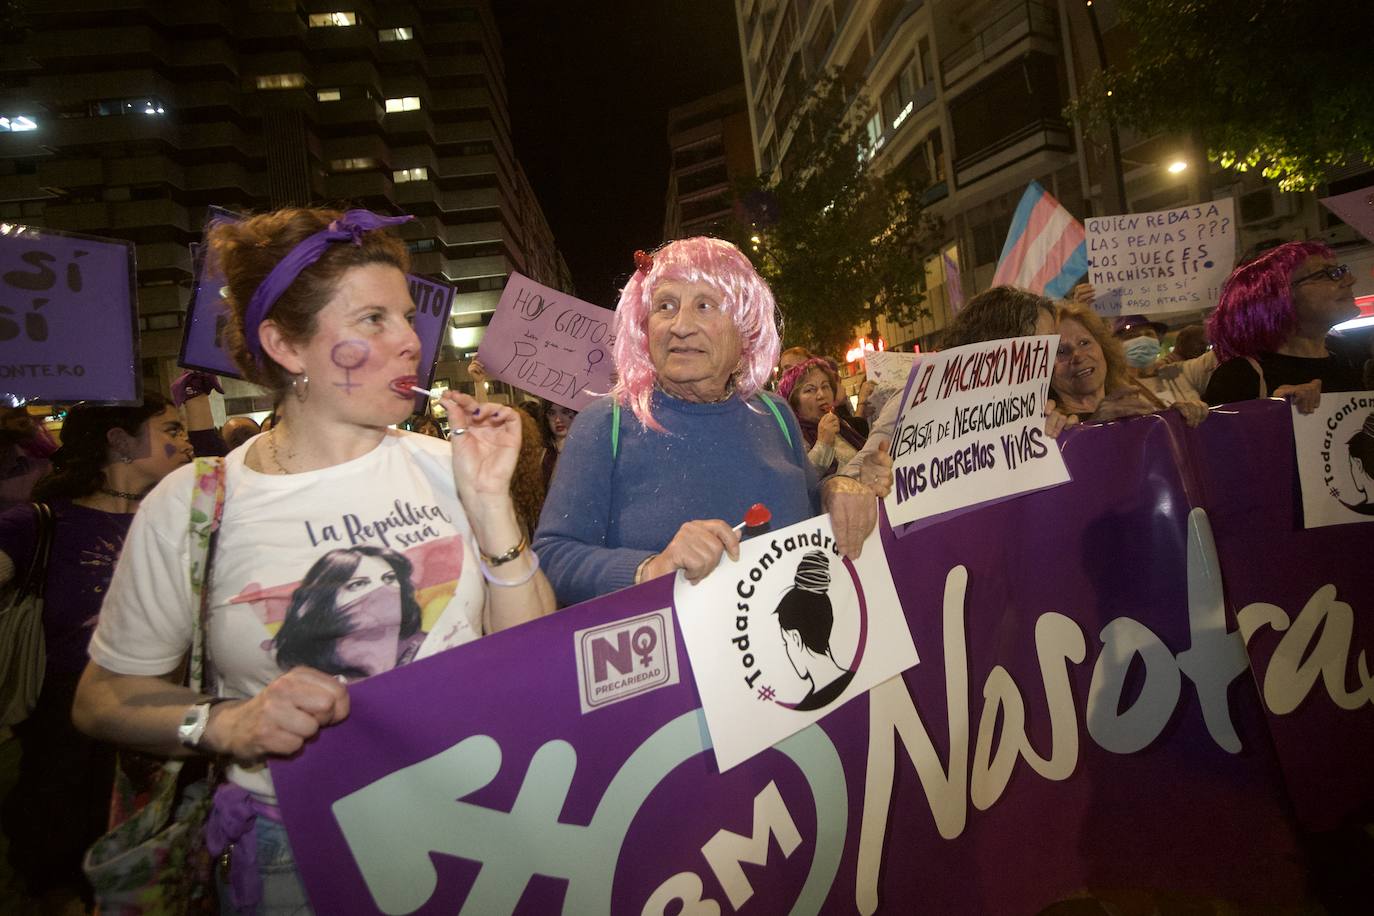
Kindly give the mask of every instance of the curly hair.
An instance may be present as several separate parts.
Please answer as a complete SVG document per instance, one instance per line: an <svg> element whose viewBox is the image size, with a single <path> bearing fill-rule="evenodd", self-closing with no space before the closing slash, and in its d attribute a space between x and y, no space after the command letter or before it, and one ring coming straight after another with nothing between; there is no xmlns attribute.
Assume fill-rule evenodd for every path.
<svg viewBox="0 0 1374 916"><path fill-rule="evenodd" d="M1332 257L1331 249L1319 242L1305 241L1280 245L1235 268L1223 285L1218 306L1206 323L1208 338L1212 343L1220 363L1239 357L1253 357L1276 350L1295 331L1297 320L1291 282L1294 271L1312 256Z"/></svg>
<svg viewBox="0 0 1374 916"><path fill-rule="evenodd" d="M547 426L537 421L525 411L517 411L521 424L522 439L516 465L511 478L510 489L517 516L524 528L526 535L532 538L535 531L546 495L542 466L543 456L546 446L540 434L540 426Z"/></svg>
<svg viewBox="0 0 1374 916"><path fill-rule="evenodd" d="M145 394L142 405L130 406L110 406L80 403L72 407L63 423L61 434L61 447L51 455L53 470L34 486L33 497L36 501L83 498L94 493L106 484L105 467L110 463L108 433L116 427L134 438L149 420L165 411L171 402L152 392Z"/></svg>
<svg viewBox="0 0 1374 916"><path fill-rule="evenodd" d="M1057 323L1061 324L1067 320L1072 320L1083 326L1096 341L1102 350L1106 366L1104 393L1110 393L1126 386L1130 379L1122 342L1114 336L1107 326L1092 308L1066 301L1060 303L1057 312ZM1055 391L1055 397L1059 398L1059 393Z"/></svg>
<svg viewBox="0 0 1374 916"><path fill-rule="evenodd" d="M214 223L206 233L211 260L206 274L219 273L226 279L226 300L233 319L226 328L228 351L247 379L280 394L290 384L290 375L268 356L256 360L245 341L245 314L254 292L281 259L285 258L295 246L343 215L339 210L288 208L233 222L225 220ZM409 268L409 255L403 243L383 230L364 232L361 244L333 244L279 296L269 313L271 321L292 341L307 341L315 332L317 315L333 296L344 273L351 268L377 264L390 265L405 273Z"/></svg>
<svg viewBox="0 0 1374 916"><path fill-rule="evenodd" d="M741 367L734 376L735 392L746 401L766 385L779 356L780 339L776 307L772 292L747 259L733 244L716 238L697 237L666 243L654 253L652 267L634 272L623 289L616 309L617 323L613 352L618 379L610 394L622 405L630 408L645 426L663 433L664 429L651 414L651 399L658 373L649 356L647 326L653 292L663 282L706 283L721 293L723 309L736 324L742 344Z"/></svg>

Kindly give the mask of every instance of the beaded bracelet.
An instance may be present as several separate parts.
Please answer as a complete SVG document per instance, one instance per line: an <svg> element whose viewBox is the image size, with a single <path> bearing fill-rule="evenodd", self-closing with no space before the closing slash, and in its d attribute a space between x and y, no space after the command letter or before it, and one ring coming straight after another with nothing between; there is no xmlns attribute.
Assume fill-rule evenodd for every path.
<svg viewBox="0 0 1374 916"><path fill-rule="evenodd" d="M526 574L515 580L504 580L495 577L485 561L479 553L479 565L485 580L493 586L502 587L517 587L525 584L530 581L539 570L539 560L537 555L532 549L528 549L530 560L530 569Z"/></svg>

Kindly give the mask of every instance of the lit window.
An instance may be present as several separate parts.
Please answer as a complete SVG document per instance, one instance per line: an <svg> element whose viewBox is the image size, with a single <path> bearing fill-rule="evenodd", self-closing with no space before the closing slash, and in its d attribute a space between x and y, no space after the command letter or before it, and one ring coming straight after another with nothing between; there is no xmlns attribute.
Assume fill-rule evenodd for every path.
<svg viewBox="0 0 1374 916"><path fill-rule="evenodd" d="M374 169L378 166L378 161L371 157L361 157L355 158L330 160L330 171L335 172L347 172Z"/></svg>
<svg viewBox="0 0 1374 916"><path fill-rule="evenodd" d="M322 27L336 27L356 25L356 14L352 12L331 12L310 14L308 23L311 28Z"/></svg>
<svg viewBox="0 0 1374 916"><path fill-rule="evenodd" d="M337 101L341 99L341 90L336 88L322 89L317 91L317 101L322 102Z"/></svg>
<svg viewBox="0 0 1374 916"><path fill-rule="evenodd" d="M393 179L395 183L402 183L414 181L424 181L429 179L427 167L416 167L412 168L396 170L393 173Z"/></svg>
<svg viewBox="0 0 1374 916"><path fill-rule="evenodd" d="M413 39L413 29L410 27L398 27L396 28L384 29L379 31L378 36L380 42L406 41Z"/></svg>
<svg viewBox="0 0 1374 916"><path fill-rule="evenodd" d="M267 90L301 88L305 85L305 76L300 73L284 73L280 74L263 75L256 78L256 87L261 90Z"/></svg>
<svg viewBox="0 0 1374 916"><path fill-rule="evenodd" d="M389 98L385 100L385 109L387 113L415 110L421 109L421 105L419 97L409 96L411 97Z"/></svg>
<svg viewBox="0 0 1374 916"><path fill-rule="evenodd" d="M93 101L89 106L89 113L95 116L116 116L140 114L155 116L165 114L165 109L160 99L140 97L123 99L108 99Z"/></svg>
<svg viewBox="0 0 1374 916"><path fill-rule="evenodd" d="M37 128L37 124L32 118L22 115L17 115L13 117L8 117L0 116L0 131L5 132L18 132L34 130Z"/></svg>

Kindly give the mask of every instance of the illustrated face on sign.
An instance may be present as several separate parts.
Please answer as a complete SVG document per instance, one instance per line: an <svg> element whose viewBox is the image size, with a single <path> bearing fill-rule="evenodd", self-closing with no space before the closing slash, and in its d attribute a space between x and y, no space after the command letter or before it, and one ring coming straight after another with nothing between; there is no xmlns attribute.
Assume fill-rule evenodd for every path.
<svg viewBox="0 0 1374 916"><path fill-rule="evenodd" d="M688 401L703 402L717 400L725 394L730 377L740 363L742 348L741 338L733 320L725 310L721 292L708 284L666 281L653 290L646 330L650 359L657 373L659 383L668 394Z"/></svg>
<svg viewBox="0 0 1374 916"><path fill-rule="evenodd" d="M1296 316L1300 324L1327 328L1360 314L1354 302L1353 288L1355 280L1352 272L1347 269L1343 272L1333 259L1314 254L1296 268L1290 280ZM1331 279L1327 272L1341 274L1337 279Z"/></svg>
<svg viewBox="0 0 1374 916"><path fill-rule="evenodd" d="M1366 504L1374 500L1374 433L1366 432L1362 430L1348 441L1350 471L1356 488L1361 493ZM1365 429L1374 428L1374 413L1365 422Z"/></svg>
<svg viewBox="0 0 1374 916"><path fill-rule="evenodd" d="M342 420L368 426L388 426L405 420L411 412L421 347L413 325L415 310L403 272L393 266L376 264L352 268L344 273L333 298L317 315L317 331L311 339L295 346L310 380L308 410L326 412Z"/></svg>
<svg viewBox="0 0 1374 916"><path fill-rule="evenodd" d="M817 422L821 416L834 410L835 396L829 377L821 368L817 367L807 371L796 388L793 396L798 416L809 422Z"/></svg>
<svg viewBox="0 0 1374 916"><path fill-rule="evenodd" d="M1056 390L1067 395L1085 397L1100 393L1106 386L1106 361L1101 347L1093 335L1078 321L1066 318L1059 326L1060 339L1053 375L1053 382Z"/></svg>

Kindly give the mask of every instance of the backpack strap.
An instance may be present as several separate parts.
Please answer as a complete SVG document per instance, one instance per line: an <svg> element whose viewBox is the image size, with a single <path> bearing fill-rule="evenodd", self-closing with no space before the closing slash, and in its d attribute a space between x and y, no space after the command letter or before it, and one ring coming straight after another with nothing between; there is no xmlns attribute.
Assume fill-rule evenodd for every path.
<svg viewBox="0 0 1374 916"><path fill-rule="evenodd" d="M790 449L793 445L791 435L785 420L776 404L766 394L760 393L758 396L773 415ZM618 400L613 400L612 407L611 448L613 461L618 458L620 427L621 407Z"/></svg>
<svg viewBox="0 0 1374 916"><path fill-rule="evenodd" d="M45 503L36 502L32 504L36 512L37 532L36 548L21 586L16 596L16 600L26 595L32 595L41 599L44 591L47 569L55 526L55 521L51 508Z"/></svg>

